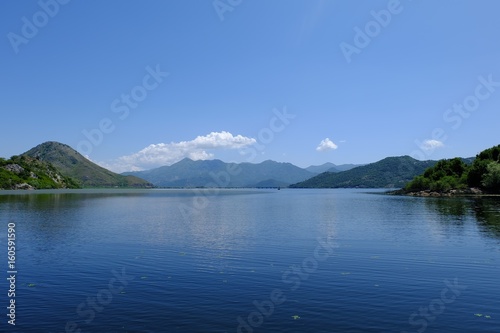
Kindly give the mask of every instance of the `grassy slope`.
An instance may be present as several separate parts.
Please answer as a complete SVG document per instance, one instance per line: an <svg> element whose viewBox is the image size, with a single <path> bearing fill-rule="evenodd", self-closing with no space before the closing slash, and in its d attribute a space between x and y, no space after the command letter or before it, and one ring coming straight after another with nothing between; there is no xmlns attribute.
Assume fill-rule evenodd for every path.
<svg viewBox="0 0 500 333"><path fill-rule="evenodd" d="M77 181L69 177L62 175L54 166L49 163L43 162L28 156L14 156L10 159L0 159L0 189L16 189L16 187L22 184L26 184L36 189L78 188L80 187Z"/></svg>
<svg viewBox="0 0 500 333"><path fill-rule="evenodd" d="M292 185L293 188L357 188L355 187L365 188L402 187L417 175L421 174L426 168L433 165L436 161L419 161L407 156L389 157L377 162L362 166L357 167L346 171L336 173L328 172L324 173L302 182Z"/></svg>
<svg viewBox="0 0 500 333"><path fill-rule="evenodd" d="M31 149L23 154L44 161L48 162L55 166L63 175L74 178L80 182L83 187L146 187L150 185L147 181L133 176L123 176L112 172L92 162L67 145L56 142L46 142Z"/></svg>

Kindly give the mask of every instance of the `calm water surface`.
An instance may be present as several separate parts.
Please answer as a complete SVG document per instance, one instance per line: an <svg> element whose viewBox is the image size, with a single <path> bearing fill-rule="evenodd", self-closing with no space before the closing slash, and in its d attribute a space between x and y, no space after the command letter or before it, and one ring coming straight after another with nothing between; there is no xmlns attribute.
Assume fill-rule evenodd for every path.
<svg viewBox="0 0 500 333"><path fill-rule="evenodd" d="M0 332L336 332L500 332L500 200L492 198L420 198L389 196L357 190L221 190L211 194L189 190L88 191L45 192L0 195L0 248L4 250L0 286L2 311ZM16 224L16 327L8 324L7 226L9 222Z"/></svg>

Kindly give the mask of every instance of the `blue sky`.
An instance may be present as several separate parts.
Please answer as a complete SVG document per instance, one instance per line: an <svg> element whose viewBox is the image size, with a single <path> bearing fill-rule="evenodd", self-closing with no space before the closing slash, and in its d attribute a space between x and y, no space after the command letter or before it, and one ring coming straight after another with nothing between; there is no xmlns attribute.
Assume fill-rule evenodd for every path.
<svg viewBox="0 0 500 333"><path fill-rule="evenodd" d="M288 0L161 0L137 1L115 0L57 0L23 1L7 0L0 3L0 30L2 34L0 72L2 122L0 156L10 157L48 140L65 143L112 170L146 169L175 162L184 157L256 162L268 159L293 163L302 167L329 162L337 164L373 162L388 156L410 155L422 159L435 159L474 155L481 150L499 143L500 105L499 1L415 0L366 1Z"/></svg>

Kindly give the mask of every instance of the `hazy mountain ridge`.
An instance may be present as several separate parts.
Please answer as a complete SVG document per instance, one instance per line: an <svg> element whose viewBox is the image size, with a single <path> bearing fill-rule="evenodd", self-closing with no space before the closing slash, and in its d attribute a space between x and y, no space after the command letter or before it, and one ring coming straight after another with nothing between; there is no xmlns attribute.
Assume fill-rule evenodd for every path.
<svg viewBox="0 0 500 333"><path fill-rule="evenodd" d="M157 186L162 187L199 187L208 186L231 187L272 187L287 186L293 183L305 180L315 175L315 174L292 164L272 161L269 160L256 164L246 162L240 163L227 163L220 160L200 160L196 161L186 158L169 166L165 166L146 171L130 172L123 173L123 175L134 175L143 178Z"/></svg>
<svg viewBox="0 0 500 333"><path fill-rule="evenodd" d="M437 163L437 161L420 161L407 156L388 157L377 162L364 165L344 164L339 167L347 169L346 171L324 172L320 174L315 174L307 170L331 169L332 163L328 163L318 166L313 166L303 169L289 163L282 163L268 160L257 164L247 163L228 163L218 160L194 161L186 158L170 166L165 166L151 170L123 173L127 175L135 175L149 181L159 187L280 187L303 188L398 188L403 187L415 177ZM474 158L461 159L466 163L472 163ZM235 173L227 172L229 170L238 171ZM292 179L301 179L298 183Z"/></svg>

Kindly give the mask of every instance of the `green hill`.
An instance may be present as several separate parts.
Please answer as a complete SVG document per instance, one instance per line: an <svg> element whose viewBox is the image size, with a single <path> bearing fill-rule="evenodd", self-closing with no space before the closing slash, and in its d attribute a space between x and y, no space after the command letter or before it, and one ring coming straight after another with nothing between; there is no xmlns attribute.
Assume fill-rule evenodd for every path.
<svg viewBox="0 0 500 333"><path fill-rule="evenodd" d="M425 170L422 174L417 176L409 183L404 187L404 192L413 192L430 191L442 193L447 193L451 191L463 191L472 188L489 193L500 193L500 145L484 150L478 154L472 163L468 163L462 159L458 158L441 160L432 167Z"/></svg>
<svg viewBox="0 0 500 333"><path fill-rule="evenodd" d="M435 164L437 161L419 161L409 156L402 156L398 157L389 157L374 163L356 167L347 171L339 172L326 172L307 180L290 186L293 188L390 188L401 187L411 180L417 175L421 174L427 168Z"/></svg>
<svg viewBox="0 0 500 333"><path fill-rule="evenodd" d="M31 149L22 155L27 156L40 161L50 163L63 175L77 180L80 185L84 187L151 187L152 185L146 181L137 177L131 176L125 176L114 173L92 162L67 145L56 142L46 142Z"/></svg>
<svg viewBox="0 0 500 333"><path fill-rule="evenodd" d="M75 180L69 177L62 175L54 166L49 163L43 162L28 156L14 156L9 159L0 158L0 189L47 189L70 188L80 188L79 183Z"/></svg>
<svg viewBox="0 0 500 333"><path fill-rule="evenodd" d="M314 166L310 166L304 169L313 173L320 174L328 171L329 172L337 172L346 171L354 168L360 166L364 165L362 164L348 164L336 165L330 162L328 162L321 165Z"/></svg>

